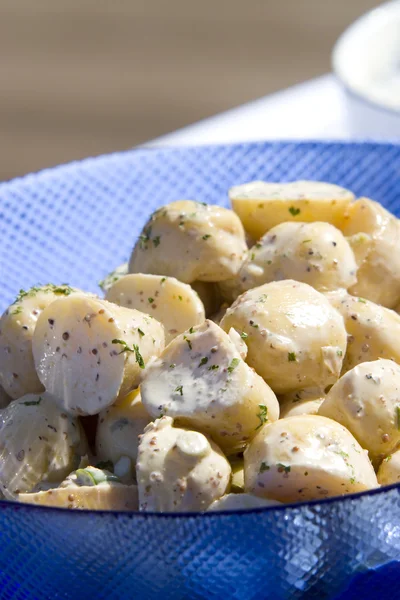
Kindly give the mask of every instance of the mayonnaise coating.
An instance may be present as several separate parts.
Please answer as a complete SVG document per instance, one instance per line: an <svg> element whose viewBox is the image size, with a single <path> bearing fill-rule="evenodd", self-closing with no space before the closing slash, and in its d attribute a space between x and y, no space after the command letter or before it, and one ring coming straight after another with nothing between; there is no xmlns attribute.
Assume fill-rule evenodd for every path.
<svg viewBox="0 0 400 600"><path fill-rule="evenodd" d="M360 363L385 358L390 359L400 364L400 316L392 310L376 304L361 297L355 297L342 292L327 293L327 297L331 303L343 316L348 338L346 353L343 362L343 373Z"/></svg>
<svg viewBox="0 0 400 600"><path fill-rule="evenodd" d="M341 224L347 206L355 198L351 192L334 184L312 181L297 181L286 183L272 183L260 181L256 181L231 188L229 194L233 209L239 216L246 230L254 239L258 239L273 227L283 222L292 221L312 222L317 221L329 222L336 226Z"/></svg>
<svg viewBox="0 0 400 600"><path fill-rule="evenodd" d="M239 269L247 248L243 227L237 215L232 211L221 207L188 200L180 200L166 205L154 212L145 226L133 250L129 264L129 273L150 273L158 275L175 277L185 283L191 283L197 280L202 281L217 282L234 276Z"/></svg>
<svg viewBox="0 0 400 600"><path fill-rule="evenodd" d="M229 491L231 467L218 446L206 436L196 431L174 427L172 418L164 416L147 426L140 440L137 464L137 477L139 497L139 510L149 512L203 511L207 509L213 501L219 498Z"/></svg>
<svg viewBox="0 0 400 600"><path fill-rule="evenodd" d="M331 224L322 222L306 223L285 222L274 227L266 234L250 249L238 275L239 289L243 291L256 287L268 282L291 279L307 283L319 291L324 291L341 288L346 289L355 284L357 280L356 276L357 266L352 249L342 233Z"/></svg>
<svg viewBox="0 0 400 600"><path fill-rule="evenodd" d="M400 222L380 204L367 198L361 198L348 207L342 229L353 249L358 264L357 281L349 290L351 294L365 298L389 308L394 308L400 301Z"/></svg>
<svg viewBox="0 0 400 600"><path fill-rule="evenodd" d="M366 452L346 428L330 419L315 415L303 415L284 418L263 427L244 452L245 482L245 491L258 496L285 502L292 502L316 499L357 492L378 487L376 475Z"/></svg>
<svg viewBox="0 0 400 600"><path fill-rule="evenodd" d="M135 479L135 469L139 442L138 437L143 431L146 425L152 420L142 404L139 390L135 390L129 394L117 405L110 406L99 414L99 418L96 436L96 453L98 458L102 461L111 461L115 467L123 458L127 464L127 470L122 480L129 481Z"/></svg>
<svg viewBox="0 0 400 600"><path fill-rule="evenodd" d="M280 408L280 418L309 414L317 414L320 407L325 398L325 394L318 388L307 388L279 396Z"/></svg>
<svg viewBox="0 0 400 600"><path fill-rule="evenodd" d="M397 449L400 445L400 366L390 360L383 359L369 362L361 363L346 373L329 391L319 410L319 414L335 420L345 426L354 436L363 447L368 450L371 460L376 464L384 457Z"/></svg>
<svg viewBox="0 0 400 600"><path fill-rule="evenodd" d="M0 320L0 384L11 398L16 399L28 393L34 393L42 391L43 387L36 373L32 352L32 339L38 318L43 310L58 298L81 292L66 285L57 286L52 284L38 287L34 287L27 291L21 290L16 300L3 314Z"/></svg>
<svg viewBox="0 0 400 600"><path fill-rule="evenodd" d="M279 413L279 406L275 395L266 383L243 360L236 346L229 336L217 325L207 319L202 325L192 328L183 335L179 336L168 345L162 354L149 365L141 384L141 392L143 404L150 414L155 418L165 414L174 418L177 424L191 427L203 431L211 436L226 453L232 453L242 449L255 434L261 423L277 420Z"/></svg>
<svg viewBox="0 0 400 600"><path fill-rule="evenodd" d="M221 511L232 511L275 506L282 504L275 500L268 499L245 493L236 494L230 493L232 494L227 494L212 503L207 510L208 512Z"/></svg>
<svg viewBox="0 0 400 600"><path fill-rule="evenodd" d="M271 387L275 393L282 394L308 387L317 387L322 389L334 383L339 377L346 348L346 333L342 317L322 294L307 284L290 280L286 280L266 284L248 291L241 295L227 311L221 322L221 326L226 332L232 327L242 334L248 347L247 363L255 369Z"/></svg>
<svg viewBox="0 0 400 600"><path fill-rule="evenodd" d="M204 307L198 295L190 285L181 282L173 277L168 277L148 274L134 273L121 278L111 286L106 295L107 300L121 306L142 311L149 314L163 324L165 329L166 345L179 334L184 332L192 326L202 323L205 319L205 312Z"/></svg>
<svg viewBox="0 0 400 600"><path fill-rule="evenodd" d="M400 482L400 449L384 458L378 469L377 476L378 481L382 486L394 484Z"/></svg>
<svg viewBox="0 0 400 600"><path fill-rule="evenodd" d="M70 474L58 487L39 492L19 494L18 501L34 504L72 509L89 510L112 510L125 511L138 510L138 495L136 486L123 485L113 473L89 466L84 469L80 469Z"/></svg>
<svg viewBox="0 0 400 600"><path fill-rule="evenodd" d="M43 481L59 483L74 469L78 466L80 459L87 451L86 440L78 421L58 408L52 396L45 392L39 394L29 394L11 402L0 414L0 488L6 498L13 499L21 492L30 492L38 484Z"/></svg>
<svg viewBox="0 0 400 600"><path fill-rule="evenodd" d="M58 404L71 414L82 415L97 414L112 404L118 397L122 398L138 384L143 370L150 358L159 355L164 346L164 333L163 326L153 318L138 311L120 307L112 303L81 294L59 299L46 308L39 317L33 338L33 352L37 373L46 390L53 394Z"/></svg>

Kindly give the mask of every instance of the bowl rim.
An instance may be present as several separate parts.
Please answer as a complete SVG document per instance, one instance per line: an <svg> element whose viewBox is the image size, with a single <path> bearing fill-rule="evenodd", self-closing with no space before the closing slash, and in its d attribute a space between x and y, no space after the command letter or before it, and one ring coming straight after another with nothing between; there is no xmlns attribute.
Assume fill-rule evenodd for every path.
<svg viewBox="0 0 400 600"><path fill-rule="evenodd" d="M331 61L332 69L337 79L340 83L344 90L360 102L364 103L371 108L390 116L400 118L400 107L398 110L389 106L377 102L353 87L351 82L343 73L341 54L343 45L347 43L354 33L363 28L365 23L371 20L376 15L382 15L389 12L392 6L397 6L400 13L400 0L389 0L360 16L342 32L334 44L331 55Z"/></svg>
<svg viewBox="0 0 400 600"><path fill-rule="evenodd" d="M344 495L298 502L284 503L277 505L230 510L212 511L197 511L189 512L179 511L175 512L133 511L124 511L100 509L71 509L63 507L32 504L4 499L0 500L0 515L3 510L29 511L33 510L53 514L78 514L91 517L95 515L103 516L107 515L146 519L167 519L171 518L178 519L186 518L192 520L205 518L212 519L229 516L254 514L277 513L285 511L294 512L309 509L317 508L324 505L350 503L362 499L388 493L397 489L400 494L400 482L388 485Z"/></svg>

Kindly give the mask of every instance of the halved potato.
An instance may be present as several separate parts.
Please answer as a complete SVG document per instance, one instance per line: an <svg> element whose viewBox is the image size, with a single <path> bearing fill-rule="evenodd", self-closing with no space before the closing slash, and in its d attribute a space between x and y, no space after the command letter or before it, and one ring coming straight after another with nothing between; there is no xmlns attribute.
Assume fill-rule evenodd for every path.
<svg viewBox="0 0 400 600"><path fill-rule="evenodd" d="M260 181L256 181L231 188L229 194L233 209L238 214L246 230L254 239L258 239L274 226L287 221L300 221L304 222L325 221L337 226L341 224L346 209L354 198L353 194L348 190L333 184L313 181L298 181L286 183L272 183Z"/></svg>

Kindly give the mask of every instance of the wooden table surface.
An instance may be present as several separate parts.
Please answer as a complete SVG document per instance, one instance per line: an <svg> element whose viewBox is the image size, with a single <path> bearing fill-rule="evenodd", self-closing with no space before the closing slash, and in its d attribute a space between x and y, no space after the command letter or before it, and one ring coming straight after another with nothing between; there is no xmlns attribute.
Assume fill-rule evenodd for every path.
<svg viewBox="0 0 400 600"><path fill-rule="evenodd" d="M177 0L0 0L0 179L5 179L47 166L86 156L127 148L216 113L328 71L330 67L330 51L338 35L358 16L379 4L373 0Z"/></svg>

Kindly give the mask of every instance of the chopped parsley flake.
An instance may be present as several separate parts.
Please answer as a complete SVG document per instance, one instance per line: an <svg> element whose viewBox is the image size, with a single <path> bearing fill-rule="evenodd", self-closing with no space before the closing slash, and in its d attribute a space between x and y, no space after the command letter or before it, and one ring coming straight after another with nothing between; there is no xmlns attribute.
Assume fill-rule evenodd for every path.
<svg viewBox="0 0 400 600"><path fill-rule="evenodd" d="M263 294L258 298L257 302L260 303L265 303L265 301L266 301L268 297L267 294Z"/></svg>
<svg viewBox="0 0 400 600"><path fill-rule="evenodd" d="M195 333L194 332L194 328L192 327L190 327L189 332L191 334Z"/></svg>
<svg viewBox="0 0 400 600"><path fill-rule="evenodd" d="M268 409L266 405L260 405L262 404L259 405L260 411L256 416L260 419L260 424L256 427L256 431L257 430L263 426L267 421L268 423Z"/></svg>
<svg viewBox="0 0 400 600"><path fill-rule="evenodd" d="M252 326L253 328L257 328L260 326L257 324L253 322L255 321L250 320L249 322L250 326Z"/></svg>
<svg viewBox="0 0 400 600"><path fill-rule="evenodd" d="M365 303L367 302L364 298L360 297L358 298L358 302Z"/></svg>
<svg viewBox="0 0 400 600"><path fill-rule="evenodd" d="M182 397L183 393L183 387L182 385L177 387L176 387L174 391L177 392L179 392Z"/></svg>
<svg viewBox="0 0 400 600"><path fill-rule="evenodd" d="M389 455L385 458L384 457L383 462L388 462L392 459L392 455L391 454Z"/></svg>
<svg viewBox="0 0 400 600"><path fill-rule="evenodd" d="M305 239L307 240L303 240L302 243L303 244L308 243L312 241L311 239Z"/></svg>
<svg viewBox="0 0 400 600"><path fill-rule="evenodd" d="M165 282L166 281L166 277L162 277L161 282L161 284Z"/></svg>
<svg viewBox="0 0 400 600"><path fill-rule="evenodd" d="M190 350L192 350L192 345L191 340L188 339L186 335L185 334L184 339L187 343L188 345Z"/></svg>
<svg viewBox="0 0 400 600"><path fill-rule="evenodd" d="M265 462L261 462L260 469L259 468L259 473L262 473L266 471L270 470L270 466Z"/></svg>
<svg viewBox="0 0 400 600"><path fill-rule="evenodd" d="M291 362L295 362L297 361L296 354L295 352L289 352L288 355L288 361Z"/></svg>
<svg viewBox="0 0 400 600"><path fill-rule="evenodd" d="M355 482L355 477L351 477L349 481L350 481L351 484L354 484Z"/></svg>
<svg viewBox="0 0 400 600"><path fill-rule="evenodd" d="M182 301L183 299L181 295L178 295L179 300Z"/></svg>
<svg viewBox="0 0 400 600"><path fill-rule="evenodd" d="M242 339L246 339L248 338L248 334L244 332L241 332L240 336Z"/></svg>
<svg viewBox="0 0 400 600"><path fill-rule="evenodd" d="M283 472L288 473L291 471L291 467L289 466L287 466L281 463L277 463L277 467L279 472Z"/></svg>
<svg viewBox="0 0 400 600"><path fill-rule="evenodd" d="M255 245L255 248L260 249L262 246L263 245L259 242L258 241Z"/></svg>
<svg viewBox="0 0 400 600"><path fill-rule="evenodd" d="M199 367L200 367L206 364L208 361L209 360L208 357L203 357L200 362L198 366Z"/></svg>
<svg viewBox="0 0 400 600"><path fill-rule="evenodd" d="M233 358L228 368L227 369L229 373L232 373L235 368L239 365L240 361L241 360L237 358Z"/></svg>
<svg viewBox="0 0 400 600"><path fill-rule="evenodd" d="M297 216L301 212L299 208L294 208L296 207L292 206L288 209L292 216Z"/></svg>
<svg viewBox="0 0 400 600"><path fill-rule="evenodd" d="M148 226L143 229L143 233L139 236L139 247L144 250L146 250L148 246L149 245L147 245L151 238L150 238L152 230L152 226Z"/></svg>
<svg viewBox="0 0 400 600"><path fill-rule="evenodd" d="M396 409L397 425L397 429L400 430L400 406L397 406Z"/></svg>
<svg viewBox="0 0 400 600"><path fill-rule="evenodd" d="M146 334L139 328L138 328L138 332L141 337L142 337Z"/></svg>
<svg viewBox="0 0 400 600"><path fill-rule="evenodd" d="M252 262L255 258L255 253L252 253L251 256L251 260Z"/></svg>
<svg viewBox="0 0 400 600"><path fill-rule="evenodd" d="M40 398L36 401L28 401L21 403L26 406L30 406L39 405L42 400L42 397L38 397Z"/></svg>
<svg viewBox="0 0 400 600"><path fill-rule="evenodd" d="M141 369L145 369L145 364L142 356L140 352L139 347L137 344L133 344L131 349L124 340L117 339L113 339L111 344L119 344L123 346L123 348L119 354L121 354L125 352L134 352L136 361Z"/></svg>
<svg viewBox="0 0 400 600"><path fill-rule="evenodd" d="M155 237L154 237L152 241L153 241L154 247L158 247L160 243L160 237L159 235Z"/></svg>
<svg viewBox="0 0 400 600"><path fill-rule="evenodd" d="M219 369L219 365L212 365L208 367L208 370L215 370Z"/></svg>
<svg viewBox="0 0 400 600"><path fill-rule="evenodd" d="M341 357L343 354L342 350L338 349L340 350L337 350L336 355L337 353L337 356Z"/></svg>
<svg viewBox="0 0 400 600"><path fill-rule="evenodd" d="M13 304L16 304L25 298L34 297L38 292L49 293L53 293L57 295L69 295L75 290L67 284L63 284L59 286L49 283L42 286L41 285L33 286L28 290L20 289L20 290Z"/></svg>
<svg viewBox="0 0 400 600"><path fill-rule="evenodd" d="M21 313L22 311L22 306L18 306L11 314L13 315L17 315Z"/></svg>
<svg viewBox="0 0 400 600"><path fill-rule="evenodd" d="M150 297L149 296L148 301L151 305L154 301L154 298Z"/></svg>
<svg viewBox="0 0 400 600"><path fill-rule="evenodd" d="M206 234L202 236L202 239L206 241L208 239L211 237L211 234Z"/></svg>
<svg viewBox="0 0 400 600"><path fill-rule="evenodd" d="M173 369L177 366L176 365L175 363L171 363L169 366L169 368Z"/></svg>

